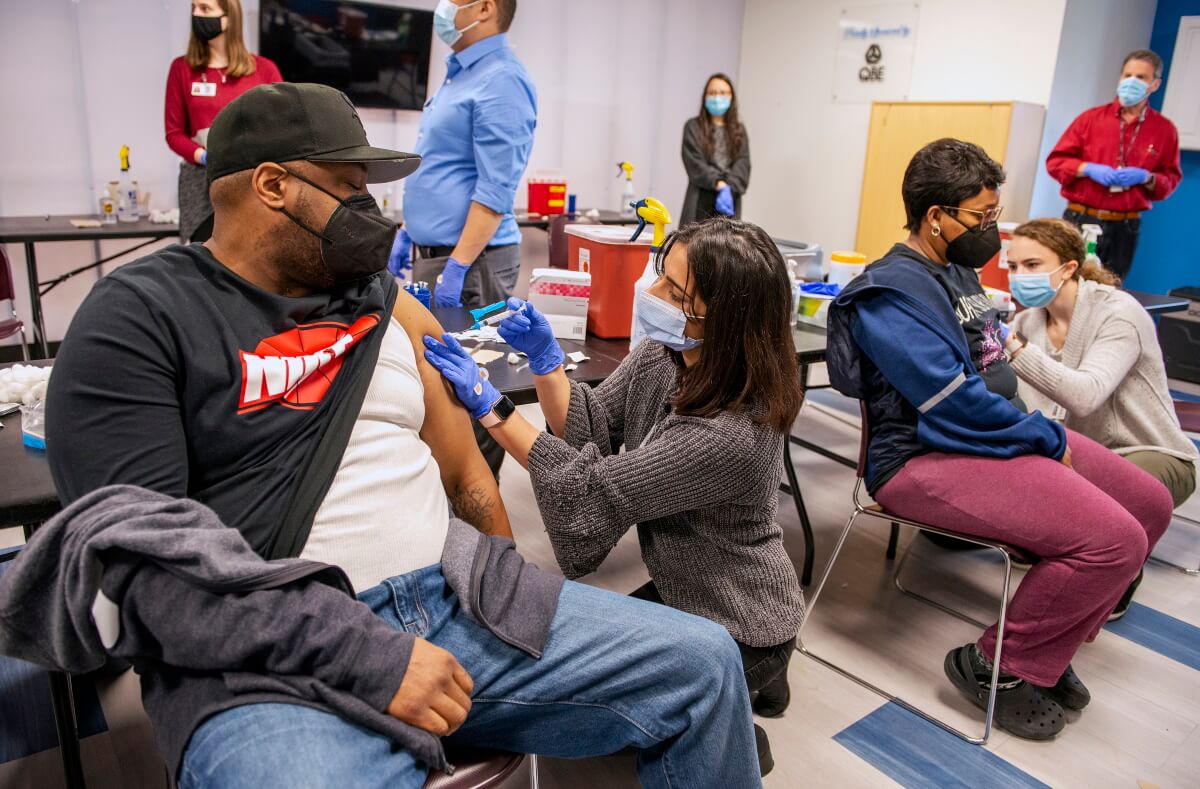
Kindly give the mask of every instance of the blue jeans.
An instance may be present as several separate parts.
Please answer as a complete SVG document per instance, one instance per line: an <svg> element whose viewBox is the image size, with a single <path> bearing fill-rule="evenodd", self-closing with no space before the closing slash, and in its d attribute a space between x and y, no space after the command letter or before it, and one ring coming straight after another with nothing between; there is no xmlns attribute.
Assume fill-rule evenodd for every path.
<svg viewBox="0 0 1200 789"><path fill-rule="evenodd" d="M539 661L504 643L464 616L437 565L386 580L358 597L391 625L415 634L451 652L473 678L473 705L465 723L446 742L570 758L609 754L630 746L638 749L637 770L644 787L761 787L750 709L738 648L725 629L707 620L666 607L569 582L565 583L543 657ZM318 710L290 704L253 704L230 709L207 719L192 735L179 776L180 789L203 787L421 787L428 770L386 738Z"/></svg>

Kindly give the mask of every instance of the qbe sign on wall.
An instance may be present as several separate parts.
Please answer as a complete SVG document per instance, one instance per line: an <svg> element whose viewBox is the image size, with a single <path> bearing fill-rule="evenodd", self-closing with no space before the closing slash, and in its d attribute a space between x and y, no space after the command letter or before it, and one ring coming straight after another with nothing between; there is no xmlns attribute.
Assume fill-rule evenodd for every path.
<svg viewBox="0 0 1200 789"><path fill-rule="evenodd" d="M833 95L834 102L848 103L905 100L909 90L916 39L919 3L909 2L842 9L839 22Z"/></svg>

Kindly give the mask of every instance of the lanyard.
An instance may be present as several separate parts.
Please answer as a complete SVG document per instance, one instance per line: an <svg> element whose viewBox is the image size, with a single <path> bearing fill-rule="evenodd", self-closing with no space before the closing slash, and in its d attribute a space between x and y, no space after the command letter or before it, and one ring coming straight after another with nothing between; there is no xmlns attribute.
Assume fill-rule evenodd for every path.
<svg viewBox="0 0 1200 789"><path fill-rule="evenodd" d="M1125 127L1126 123L1122 114L1118 110L1120 123L1118 167L1125 167ZM1131 156L1135 146L1137 137L1144 121L1146 115L1147 107L1143 107L1132 135L1130 142L1130 148Z"/></svg>

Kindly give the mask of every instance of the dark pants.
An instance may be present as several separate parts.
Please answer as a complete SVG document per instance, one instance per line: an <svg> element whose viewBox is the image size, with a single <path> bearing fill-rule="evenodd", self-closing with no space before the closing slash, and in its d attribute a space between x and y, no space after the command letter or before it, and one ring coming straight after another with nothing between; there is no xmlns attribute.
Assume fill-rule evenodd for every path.
<svg viewBox="0 0 1200 789"><path fill-rule="evenodd" d="M796 637L782 644L766 647L752 647L734 639L741 655L745 679L749 692L756 693L781 676L785 676L791 656L795 650ZM629 596L655 603L666 605L653 582L650 581L630 594Z"/></svg>
<svg viewBox="0 0 1200 789"><path fill-rule="evenodd" d="M465 278L461 298L463 305L469 309L478 308L511 297L518 278L520 266L520 245L513 244L486 248L472 265ZM437 278L444 268L453 248L433 248L417 246L419 256L413 263L413 280L428 282L431 290L435 290ZM498 477L506 452L490 435L487 430L475 422L474 431L479 448L494 476Z"/></svg>
<svg viewBox="0 0 1200 789"><path fill-rule="evenodd" d="M1140 230L1140 218L1103 221L1095 217L1067 209L1063 215L1064 219L1079 228L1086 224L1095 224L1101 227L1102 233L1097 244L1096 253L1106 268L1124 280L1131 269Z"/></svg>

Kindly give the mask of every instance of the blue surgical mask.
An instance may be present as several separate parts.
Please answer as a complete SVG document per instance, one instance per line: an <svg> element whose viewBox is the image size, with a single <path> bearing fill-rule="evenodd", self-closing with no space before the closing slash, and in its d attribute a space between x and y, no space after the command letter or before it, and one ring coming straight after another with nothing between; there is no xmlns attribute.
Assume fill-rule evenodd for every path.
<svg viewBox="0 0 1200 789"><path fill-rule="evenodd" d="M1128 77L1119 82L1117 90L1117 96L1122 107L1130 107L1136 105L1144 99L1148 91L1148 85L1140 79L1135 77Z"/></svg>
<svg viewBox="0 0 1200 789"><path fill-rule="evenodd" d="M1034 308L1044 307L1052 302L1061 287L1062 283L1056 289L1051 283L1051 275L1064 268L1061 266L1052 272L1040 272L1013 274L1009 274L1010 293L1023 307Z"/></svg>
<svg viewBox="0 0 1200 789"><path fill-rule="evenodd" d="M643 290L637 294L637 317L639 325L646 337L676 351L683 351L695 348L702 344L703 340L684 336L687 318L683 311Z"/></svg>
<svg viewBox="0 0 1200 789"><path fill-rule="evenodd" d="M435 31L440 39L452 48L459 40L464 32L478 24L478 20L461 30L456 28L455 23L457 13L460 9L470 7L483 1L477 0L460 6L449 0L440 0L434 12L434 25Z"/></svg>
<svg viewBox="0 0 1200 789"><path fill-rule="evenodd" d="M705 108L711 115L718 116L723 116L730 108L732 101L731 97L727 96L707 96L704 101Z"/></svg>

